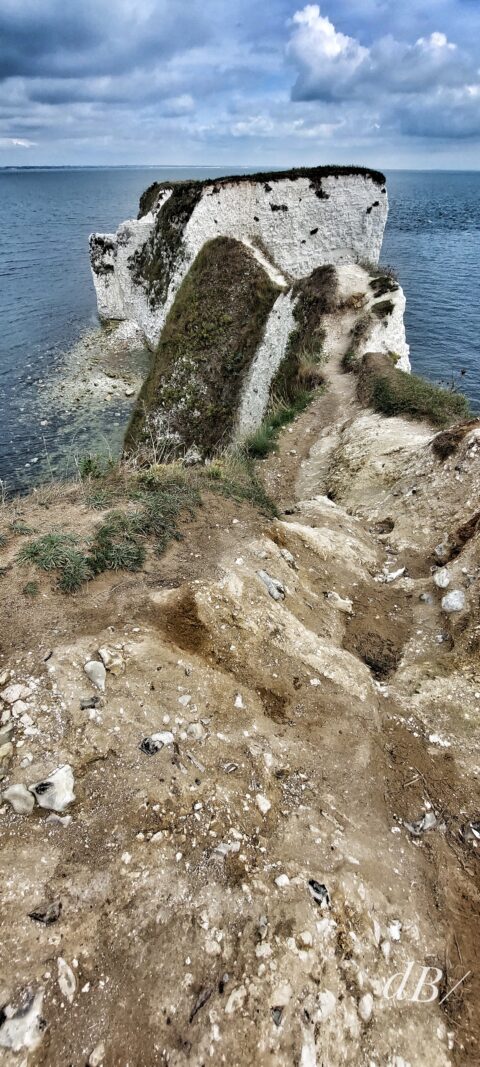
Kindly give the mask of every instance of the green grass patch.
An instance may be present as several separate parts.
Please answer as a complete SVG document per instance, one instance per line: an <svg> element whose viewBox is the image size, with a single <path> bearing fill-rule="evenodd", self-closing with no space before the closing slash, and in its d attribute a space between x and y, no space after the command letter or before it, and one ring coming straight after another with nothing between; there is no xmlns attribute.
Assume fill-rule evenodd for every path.
<svg viewBox="0 0 480 1067"><path fill-rule="evenodd" d="M157 555L161 555L172 539L179 537L178 521L183 513L188 512L192 515L201 502L198 487L190 483L183 474L171 472L165 474L151 473L131 480L128 494L134 506L129 510L116 509L109 511L95 528L92 537L81 539L70 533L55 531L45 534L23 546L16 559L22 564L35 564L40 570L56 572L60 589L67 593L76 592L90 579L106 571L117 570L139 571L145 563L147 544L152 541Z"/></svg>
<svg viewBox="0 0 480 1067"><path fill-rule="evenodd" d="M256 472L254 460L241 450L235 452L226 453L223 457L219 457L206 467L202 476L205 484L209 489L237 502L246 502L258 509L261 513L270 518L278 516L278 512L275 504L266 491Z"/></svg>
<svg viewBox="0 0 480 1067"><path fill-rule="evenodd" d="M370 311L358 318L351 331L349 347L342 357L341 365L344 372L358 372L361 361L358 353L361 345L366 341L372 329L373 319Z"/></svg>
<svg viewBox="0 0 480 1067"><path fill-rule="evenodd" d="M40 591L39 587L38 582L34 581L29 581L24 585L23 590L24 595L28 597L35 598L39 595Z"/></svg>
<svg viewBox="0 0 480 1067"><path fill-rule="evenodd" d="M368 353L364 358L360 371L357 390L360 400L367 405L388 416L403 415L422 420L426 420L436 427L445 428L462 419L468 418L470 411L469 404L465 396L455 391L442 388L416 375L407 373L397 369L387 355L373 354Z"/></svg>

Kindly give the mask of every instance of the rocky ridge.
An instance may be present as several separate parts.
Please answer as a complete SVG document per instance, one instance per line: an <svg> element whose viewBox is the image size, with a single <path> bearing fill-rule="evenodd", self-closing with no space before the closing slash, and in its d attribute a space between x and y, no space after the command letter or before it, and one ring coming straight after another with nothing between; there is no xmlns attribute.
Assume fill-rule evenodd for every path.
<svg viewBox="0 0 480 1067"><path fill-rule="evenodd" d="M477 886L479 669L480 427L476 420L439 434L428 424L365 409L358 398L356 376L341 367L361 310L353 297L369 294L369 276L357 266L338 267L339 305L324 316L327 389L281 435L278 452L262 463L262 476L281 513L269 522L248 505L223 500L182 525L183 540L139 574L106 573L68 600L45 577L37 607L26 604L11 544L4 546L1 744L2 936L4 959L0 988L0 1061L6 1065L120 1065L230 1063L421 1067L478 1063L478 890ZM442 1005L388 999L385 984L410 964L441 970L442 997L460 983ZM20 522L41 529L66 520L65 494L44 509L35 499L5 505L4 523ZM88 521L85 497L72 491L67 517L71 528Z"/></svg>

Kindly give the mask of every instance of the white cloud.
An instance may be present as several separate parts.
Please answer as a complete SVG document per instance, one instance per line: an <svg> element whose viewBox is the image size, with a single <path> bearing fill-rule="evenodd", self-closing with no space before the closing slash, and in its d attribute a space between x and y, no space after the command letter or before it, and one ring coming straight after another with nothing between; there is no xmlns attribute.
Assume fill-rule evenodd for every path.
<svg viewBox="0 0 480 1067"><path fill-rule="evenodd" d="M338 32L330 19L322 14L320 6L311 4L296 13L291 21L291 35L286 54L297 69L297 77L291 93L294 101L315 101L327 111L335 106L351 116L359 105L364 109L361 121L364 132L379 127L428 137L428 122L434 137L471 136L480 129L480 114L476 118L472 104L472 89L478 82L477 64L472 56L452 42L444 32L435 30L411 43L399 40L390 35L382 36L370 42L368 47L355 38ZM466 120L462 123L462 108Z"/></svg>
<svg viewBox="0 0 480 1067"><path fill-rule="evenodd" d="M36 146L36 142L31 141L27 139L17 138L0 138L0 148L25 148L27 149Z"/></svg>

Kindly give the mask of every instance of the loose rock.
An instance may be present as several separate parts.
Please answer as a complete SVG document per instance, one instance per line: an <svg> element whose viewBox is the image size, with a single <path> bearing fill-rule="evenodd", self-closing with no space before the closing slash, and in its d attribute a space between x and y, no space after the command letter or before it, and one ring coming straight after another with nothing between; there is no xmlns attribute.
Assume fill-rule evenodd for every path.
<svg viewBox="0 0 480 1067"><path fill-rule="evenodd" d="M29 814L33 809L35 801L34 797L31 791L21 784L14 784L4 791L3 795L3 799L8 801L11 805L14 811L19 814Z"/></svg>
<svg viewBox="0 0 480 1067"><path fill-rule="evenodd" d="M166 745L172 744L174 741L174 735L169 731L162 731L144 738L140 744L141 751L150 756L154 755Z"/></svg>
<svg viewBox="0 0 480 1067"><path fill-rule="evenodd" d="M452 590L442 598L441 604L442 610L448 614L462 611L465 607L465 595L463 590Z"/></svg>
<svg viewBox="0 0 480 1067"><path fill-rule="evenodd" d="M58 982L61 992L71 1004L73 1001L76 989L76 978L71 968L65 960L60 956L57 961L58 973Z"/></svg>
<svg viewBox="0 0 480 1067"><path fill-rule="evenodd" d="M96 688L103 692L105 691L106 673L104 664L98 661L92 660L84 664L84 669L92 684L96 686Z"/></svg>
<svg viewBox="0 0 480 1067"><path fill-rule="evenodd" d="M450 583L450 575L446 568L441 568L433 575L433 580L438 589L443 589L447 588Z"/></svg>
<svg viewBox="0 0 480 1067"><path fill-rule="evenodd" d="M55 770L47 779L29 787L31 792L34 794L39 806L48 809L58 812L62 812L71 803L75 800L75 795L73 791L74 782L73 771L68 763Z"/></svg>
<svg viewBox="0 0 480 1067"><path fill-rule="evenodd" d="M103 647L98 650L98 653L106 670L114 675L119 675L123 673L125 669L125 661L119 650L111 649L107 647Z"/></svg>
<svg viewBox="0 0 480 1067"><path fill-rule="evenodd" d="M15 1011L8 1003L0 1013L0 1047L10 1049L14 1052L19 1052L25 1048L33 1051L40 1044L45 1026L41 1013L44 994L42 990L33 995L29 994L22 1006Z"/></svg>
<svg viewBox="0 0 480 1067"><path fill-rule="evenodd" d="M285 599L285 587L281 581L271 576L265 570L259 570L257 573L272 598L277 601Z"/></svg>
<svg viewBox="0 0 480 1067"><path fill-rule="evenodd" d="M37 909L29 913L29 916L32 920L43 923L45 925L50 925L57 921L60 916L62 908L62 904L60 899L49 904L42 905Z"/></svg>
<svg viewBox="0 0 480 1067"><path fill-rule="evenodd" d="M310 892L315 902L323 908L328 907L330 903L329 893L325 885L317 882L315 879L310 879L308 883Z"/></svg>

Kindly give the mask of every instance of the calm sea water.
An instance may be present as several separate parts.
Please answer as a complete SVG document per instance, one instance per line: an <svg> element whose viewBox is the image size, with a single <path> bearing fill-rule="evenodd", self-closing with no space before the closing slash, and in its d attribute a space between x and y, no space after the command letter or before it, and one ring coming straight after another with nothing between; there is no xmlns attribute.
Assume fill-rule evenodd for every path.
<svg viewBox="0 0 480 1067"><path fill-rule="evenodd" d="M52 378L60 374L64 355L85 332L97 324L95 296L88 262L88 236L91 231L111 231L124 219L136 215L140 193L155 179L215 176L229 171L223 169L151 168L0 171L0 478L16 489L44 477L47 469L60 474L73 465L73 456L100 447L105 440L118 449L130 408L126 399L103 411L80 408L74 417L71 413L53 410L47 399ZM475 410L480 410L480 320L479 297L480 252L480 173L440 172L394 172L388 174L390 212L382 259L396 267L407 296L407 329L413 368L435 380L457 381L461 368L466 372L461 382Z"/></svg>

